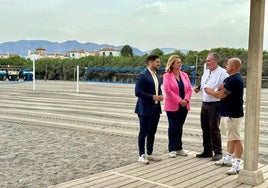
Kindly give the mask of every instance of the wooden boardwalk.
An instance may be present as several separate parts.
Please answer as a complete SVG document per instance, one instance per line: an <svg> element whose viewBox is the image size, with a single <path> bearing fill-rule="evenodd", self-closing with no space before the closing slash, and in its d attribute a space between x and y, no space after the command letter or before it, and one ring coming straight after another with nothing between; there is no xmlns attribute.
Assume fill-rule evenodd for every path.
<svg viewBox="0 0 268 188"><path fill-rule="evenodd" d="M177 158L169 158L168 155L163 156L163 160L159 162L152 162L148 165L144 165L137 162L133 164L89 176L68 182L49 187L52 188L84 188L88 187L93 188L109 187L114 188L124 187L131 188L135 187L144 188L154 187L181 188L187 187L188 188L199 188L203 187L210 188L224 187L229 188L250 188L254 187L259 188L268 188L268 165L259 164L259 169L262 170L265 182L257 186L251 186L237 182L238 175L226 175L225 172L231 167L221 167L214 165L214 161L211 161L210 158L204 159L196 158L194 152L189 152L187 157L178 156Z"/></svg>

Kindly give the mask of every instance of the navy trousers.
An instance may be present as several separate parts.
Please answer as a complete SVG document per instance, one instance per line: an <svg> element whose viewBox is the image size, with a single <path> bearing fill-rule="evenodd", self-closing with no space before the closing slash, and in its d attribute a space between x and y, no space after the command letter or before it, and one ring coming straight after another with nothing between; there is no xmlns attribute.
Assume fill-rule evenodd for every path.
<svg viewBox="0 0 268 188"><path fill-rule="evenodd" d="M174 151L181 150L183 149L182 145L182 141L183 127L188 111L186 107L180 107L178 111L173 112L169 111L166 111L168 119L169 124L168 131L168 137L169 141L168 148L169 152Z"/></svg>
<svg viewBox="0 0 268 188"><path fill-rule="evenodd" d="M151 155L153 151L154 142L155 138L155 134L157 130L160 114L159 110L156 108L155 107L152 115L153 116L138 115L140 124L140 130L138 136L139 155L140 156L143 154L145 154L145 141L146 143L147 155Z"/></svg>

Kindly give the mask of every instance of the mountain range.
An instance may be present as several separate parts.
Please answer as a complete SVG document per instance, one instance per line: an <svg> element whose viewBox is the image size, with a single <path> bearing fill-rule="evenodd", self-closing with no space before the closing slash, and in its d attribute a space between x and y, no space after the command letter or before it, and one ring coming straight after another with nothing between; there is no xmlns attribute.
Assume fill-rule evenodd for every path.
<svg viewBox="0 0 268 188"><path fill-rule="evenodd" d="M81 43L75 40L69 40L61 43L57 42L53 42L45 40L21 40L17 41L0 43L0 54L5 54L7 53L16 54L20 56L26 56L29 49L33 52L38 48L45 48L47 54L60 53L64 54L70 51L79 50L94 51L98 51L103 48L110 47L120 50L124 45L117 46L106 44L100 44L88 42L86 43ZM133 51L133 54L139 56L150 53L153 50L143 51L135 47L131 46ZM181 52L186 54L189 50L184 50L173 48L159 48L166 54L171 53L177 50L180 50Z"/></svg>

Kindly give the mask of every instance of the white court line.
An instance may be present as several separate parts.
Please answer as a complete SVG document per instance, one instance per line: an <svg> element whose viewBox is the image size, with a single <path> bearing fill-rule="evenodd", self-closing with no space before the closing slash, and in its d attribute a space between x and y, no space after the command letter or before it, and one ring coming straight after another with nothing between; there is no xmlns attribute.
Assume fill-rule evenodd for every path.
<svg viewBox="0 0 268 188"><path fill-rule="evenodd" d="M152 181L141 178L140 178L133 176L120 173L114 171L110 171L110 173L116 175L129 178L131 179L138 180L144 182L149 183L160 186L170 188L174 188L174 186L171 186L164 184Z"/></svg>

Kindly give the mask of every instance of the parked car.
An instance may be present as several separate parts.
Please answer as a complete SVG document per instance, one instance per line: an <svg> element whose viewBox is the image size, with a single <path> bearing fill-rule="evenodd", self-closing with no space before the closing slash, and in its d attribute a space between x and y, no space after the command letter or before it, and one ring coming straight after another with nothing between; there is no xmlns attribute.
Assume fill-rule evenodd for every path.
<svg viewBox="0 0 268 188"><path fill-rule="evenodd" d="M0 71L0 80L1 80L5 81L7 77L7 71L1 70Z"/></svg>
<svg viewBox="0 0 268 188"><path fill-rule="evenodd" d="M11 81L19 81L19 71L8 71L8 80Z"/></svg>

